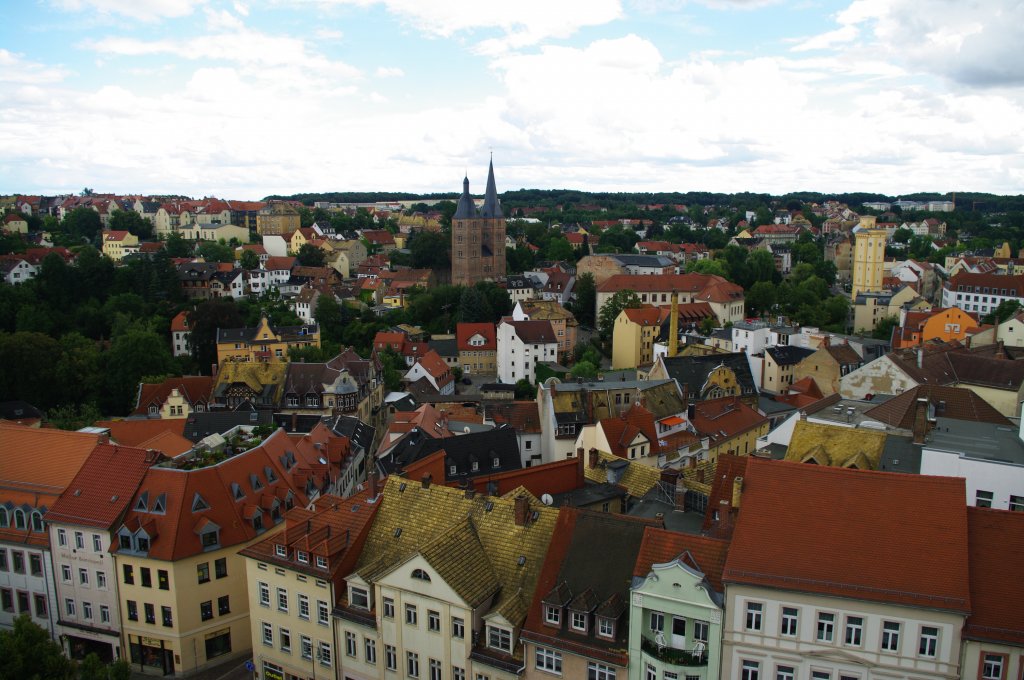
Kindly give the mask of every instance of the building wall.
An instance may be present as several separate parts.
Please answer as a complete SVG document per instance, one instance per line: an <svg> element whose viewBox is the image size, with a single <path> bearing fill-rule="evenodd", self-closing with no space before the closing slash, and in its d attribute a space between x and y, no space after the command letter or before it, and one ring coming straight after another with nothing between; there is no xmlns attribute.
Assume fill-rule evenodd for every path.
<svg viewBox="0 0 1024 680"><path fill-rule="evenodd" d="M59 617L57 600L54 594L56 589L53 579L53 566L50 551L41 546L31 546L20 543L0 542L0 591L4 599L0 612L0 628L11 629L15 618L22 613L28 613L33 621L45 629L52 638L56 636L55 622Z"/></svg>
<svg viewBox="0 0 1024 680"><path fill-rule="evenodd" d="M761 425L711 446L708 451L707 459L714 461L722 454L731 452L737 455L748 455L756 451L758 438L767 435L770 423L766 420Z"/></svg>
<svg viewBox="0 0 1024 680"><path fill-rule="evenodd" d="M1024 648L1003 643L984 642L964 639L963 645L961 679L966 680L983 680L983 658L991 656L1002 656L1002 671L1001 680L1013 680L1024 676Z"/></svg>
<svg viewBox="0 0 1024 680"><path fill-rule="evenodd" d="M466 375L495 375L497 371L496 354L495 350L459 350L459 356L458 363Z"/></svg>
<svg viewBox="0 0 1024 680"><path fill-rule="evenodd" d="M886 240L886 230L867 229L859 232L855 236L854 258L853 265L851 297L855 298L859 292L877 292L881 290L882 284L884 261L884 251Z"/></svg>
<svg viewBox="0 0 1024 680"><path fill-rule="evenodd" d="M531 642L526 642L524 646L525 652L525 672L522 676L523 680L550 680L557 675L537 667L537 647L554 651L560 654L562 671L560 676L564 678L577 678L581 679L588 678L588 664L592 661L586 657L571 653L563 649L559 649L553 646L541 645ZM615 671L615 679L627 677L627 669L620 666L611 666Z"/></svg>
<svg viewBox="0 0 1024 680"><path fill-rule="evenodd" d="M110 535L108 531L90 527L75 526L67 524L50 524L48 527L52 551L55 586L54 598L60 615L54 618L77 626L58 626L58 634L85 638L108 644L115 655L120 649L120 612L118 602L117 578L113 557L109 551ZM72 614L66 603L70 598L74 604ZM65 652L73 651L70 644L64 644ZM95 630L89 632L79 627L86 626ZM103 620L104 607L108 621Z"/></svg>
<svg viewBox="0 0 1024 680"><path fill-rule="evenodd" d="M967 458L960 452L939 450L926 445L922 450L920 473L930 475L964 477L966 485L966 505L976 506L978 502L978 491L984 491L992 493L991 507L1004 510L1010 509L1011 495L1024 502L1024 470L1021 466L1003 462Z"/></svg>
<svg viewBox="0 0 1024 680"><path fill-rule="evenodd" d="M791 667L800 680L809 679L813 671L827 671L833 679L844 677L864 678L865 668L870 668L871 677L951 678L959 675L960 632L965 618L960 614L826 596L781 591L751 586L728 584L726 590L726 611L723 641L722 679L740 680L744 661L759 662L759 678L774 678L779 666ZM928 658L917 655L921 626L937 627L939 631L936 657ZM881 650L882 630L884 621L900 623L899 647L895 653ZM818 612L835 614L832 643L816 641ZM845 630L849 616L862 617L863 627L861 645L845 645ZM782 610L784 606L798 608L797 635L786 637L781 632ZM762 630L746 630L747 602L762 603Z"/></svg>
<svg viewBox="0 0 1024 680"><path fill-rule="evenodd" d="M917 386L916 381L894 365L888 358L883 356L865 365L841 378L840 383L840 392L844 398L862 399L868 394L888 394L897 395L907 390Z"/></svg>
<svg viewBox="0 0 1024 680"><path fill-rule="evenodd" d="M505 277L506 264L505 255L505 221L500 218L473 218L452 220L452 285L471 285L480 280L497 280ZM485 244L492 253L489 257L482 254L482 248Z"/></svg>
<svg viewBox="0 0 1024 680"><path fill-rule="evenodd" d="M630 320L624 311L619 314L614 324L613 335L612 370L634 368L641 364L641 350L643 341L641 337L641 329L640 325Z"/></svg>
<svg viewBox="0 0 1024 680"><path fill-rule="evenodd" d="M1024 346L1024 322L1016 317L1012 317L997 327L997 340L1009 346L1021 347Z"/></svg>

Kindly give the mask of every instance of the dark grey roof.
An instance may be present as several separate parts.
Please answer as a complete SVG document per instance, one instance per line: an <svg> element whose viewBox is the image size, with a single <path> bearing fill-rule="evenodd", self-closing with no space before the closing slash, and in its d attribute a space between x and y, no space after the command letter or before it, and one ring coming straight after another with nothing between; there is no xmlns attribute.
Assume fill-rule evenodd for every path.
<svg viewBox="0 0 1024 680"><path fill-rule="evenodd" d="M266 425L272 423L272 416L269 411L252 409L250 404L247 407L232 411L221 410L202 412L192 412L187 419L183 432L184 437L193 442L197 442L213 434L221 434L239 425L250 426Z"/></svg>
<svg viewBox="0 0 1024 680"><path fill-rule="evenodd" d="M473 199L469 193L469 183L468 176L464 178L463 187L463 191L459 199L455 213L453 215L453 219L471 219L476 217L476 208Z"/></svg>
<svg viewBox="0 0 1024 680"><path fill-rule="evenodd" d="M491 218L503 218L503 212L497 194L493 168L493 159L489 164L488 176L487 180L483 206L480 212L480 217Z"/></svg>
<svg viewBox="0 0 1024 680"><path fill-rule="evenodd" d="M363 451L371 451L375 433L375 429L357 418L352 416L337 416L330 424L329 427L334 433L348 437L354 446L362 448Z"/></svg>
<svg viewBox="0 0 1024 680"><path fill-rule="evenodd" d="M608 502L614 500L618 502L628 493L622 485L607 483L594 483L588 481L584 486L570 491L553 495L555 508L565 505L576 507L589 506L599 502Z"/></svg>
<svg viewBox="0 0 1024 680"><path fill-rule="evenodd" d="M497 428L439 439L428 436L417 428L405 435L379 463L388 471L392 472L443 449L445 453L445 475L448 480L479 476L520 469L522 465L515 428L503 426ZM456 469L455 474L450 473L453 465ZM498 459L498 466L494 466L494 458ZM478 469L472 469L475 462Z"/></svg>
<svg viewBox="0 0 1024 680"><path fill-rule="evenodd" d="M776 364L784 366L797 364L804 358L816 352L817 351L812 349L788 345L778 345L765 349L766 353L770 354Z"/></svg>
<svg viewBox="0 0 1024 680"><path fill-rule="evenodd" d="M409 394L406 394L399 399L387 403L388 408L392 408L397 412L408 412L415 411L419 403Z"/></svg>
<svg viewBox="0 0 1024 680"><path fill-rule="evenodd" d="M289 433L309 434L324 418L319 415L311 415L288 413L273 413L273 422L279 427L283 428Z"/></svg>
<svg viewBox="0 0 1024 680"><path fill-rule="evenodd" d="M913 474L920 474L922 446L912 444L912 437L887 434L879 468L881 471L898 472Z"/></svg>
<svg viewBox="0 0 1024 680"><path fill-rule="evenodd" d="M428 346L435 350L441 357L454 357L458 355L457 339L453 338L448 339L437 339L428 341Z"/></svg>
<svg viewBox="0 0 1024 680"><path fill-rule="evenodd" d="M486 391L490 392L499 391L497 392L510 391L515 391L515 384L495 383L481 384L480 389L482 392Z"/></svg>
<svg viewBox="0 0 1024 680"><path fill-rule="evenodd" d="M676 380L682 390L691 398L695 395L699 398L702 388L712 370L721 365L731 369L736 375L743 395L756 393L756 388L745 353L713 354L715 355L664 358L664 363L669 376Z"/></svg>
<svg viewBox="0 0 1024 680"><path fill-rule="evenodd" d="M635 254L614 254L610 256L624 266L627 265L649 267L658 267L675 266L675 261L666 256Z"/></svg>
<svg viewBox="0 0 1024 680"><path fill-rule="evenodd" d="M1020 439L1018 429L994 424L938 417L934 428L929 431L924 447L930 450L949 451L966 458L977 460L1018 465L1024 464L1024 443Z"/></svg>
<svg viewBox="0 0 1024 680"><path fill-rule="evenodd" d="M217 329L217 342L238 342L257 343L262 342L255 337L259 327L250 327L252 328ZM315 334L318 330L318 324L297 326L270 326L272 332L280 336L283 341L295 340L303 336Z"/></svg>
<svg viewBox="0 0 1024 680"><path fill-rule="evenodd" d="M45 416L39 409L24 401L17 400L0 402L0 419L7 420L36 419L41 419Z"/></svg>

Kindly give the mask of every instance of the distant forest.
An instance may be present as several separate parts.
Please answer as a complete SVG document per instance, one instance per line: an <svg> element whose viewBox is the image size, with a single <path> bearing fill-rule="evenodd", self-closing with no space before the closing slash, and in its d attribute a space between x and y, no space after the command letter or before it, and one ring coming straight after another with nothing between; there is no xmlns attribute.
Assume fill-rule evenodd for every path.
<svg viewBox="0 0 1024 680"><path fill-rule="evenodd" d="M858 192L833 194L816 192L793 192L777 196L750 192L732 194L705 192L592 192L564 189L551 190L519 189L501 193L502 204L509 208L581 204L590 204L608 208L635 205L670 204L731 206L774 205L783 207L792 202L809 203L821 203L828 200L836 200L851 206L859 206L865 202L905 200L923 201L930 200L950 200L954 197L951 193L923 192L894 196L877 193ZM265 200L296 200L311 206L314 202L365 203L419 200L429 204L458 198L457 192L423 194L381 191L377 192L333 192L267 196ZM955 194L957 210L988 212L1024 211L1024 195L1008 196L974 192L964 192Z"/></svg>

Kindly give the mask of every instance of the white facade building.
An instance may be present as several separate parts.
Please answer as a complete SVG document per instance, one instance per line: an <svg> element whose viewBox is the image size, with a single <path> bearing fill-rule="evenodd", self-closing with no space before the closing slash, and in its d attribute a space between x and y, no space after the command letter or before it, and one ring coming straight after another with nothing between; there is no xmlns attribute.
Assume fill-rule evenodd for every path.
<svg viewBox="0 0 1024 680"><path fill-rule="evenodd" d="M536 367L539 362L557 362L558 340L549 321L503 321L497 327L497 366L499 381L508 384L514 384L524 378L532 383L536 381Z"/></svg>

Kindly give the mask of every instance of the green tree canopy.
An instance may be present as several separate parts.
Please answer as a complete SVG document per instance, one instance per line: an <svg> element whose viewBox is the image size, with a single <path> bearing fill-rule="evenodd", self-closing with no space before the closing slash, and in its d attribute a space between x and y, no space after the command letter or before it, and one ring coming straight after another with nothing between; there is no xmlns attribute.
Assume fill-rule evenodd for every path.
<svg viewBox="0 0 1024 680"><path fill-rule="evenodd" d="M200 244L198 248L198 255L202 257L206 262L213 262L234 263L234 253L232 249L225 244L211 241L207 241Z"/></svg>
<svg viewBox="0 0 1024 680"><path fill-rule="evenodd" d="M613 333L615 321L623 309L641 308L642 303L639 297L634 291L626 289L615 292L603 305L598 315L600 336L607 341L611 339Z"/></svg>
<svg viewBox="0 0 1024 680"><path fill-rule="evenodd" d="M259 268L260 266L259 256L251 250L246 249L242 251L239 261L240 266L244 269L251 271Z"/></svg>
<svg viewBox="0 0 1024 680"><path fill-rule="evenodd" d="M26 613L15 618L13 629L0 631L0 678L24 680L70 680L75 676L72 662L63 654L59 645L51 639L45 630L33 622Z"/></svg>
<svg viewBox="0 0 1024 680"><path fill-rule="evenodd" d="M212 369L212 365L217 363L216 336L218 328L228 329L246 327L240 309L233 301L224 299L214 299L200 302L189 315L191 334L190 344L193 357L196 361L202 374L208 374Z"/></svg>
<svg viewBox="0 0 1024 680"><path fill-rule="evenodd" d="M595 318L597 294L595 280L592 273L586 272L577 277L573 290L575 299L571 304L571 310L579 323L587 327L593 328L595 324Z"/></svg>
<svg viewBox="0 0 1024 680"><path fill-rule="evenodd" d="M127 231L143 240L151 238L153 233L153 226L151 221L133 210L122 210L115 210L110 216L109 227L111 230L122 231Z"/></svg>
<svg viewBox="0 0 1024 680"><path fill-rule="evenodd" d="M102 228L102 221L97 211L87 207L78 207L66 214L62 223L64 231L73 239L77 241L85 240L95 243Z"/></svg>
<svg viewBox="0 0 1024 680"><path fill-rule="evenodd" d="M300 248L296 256L300 264L304 266L317 267L321 267L325 265L326 261L326 255L324 251L318 247L309 243L305 243Z"/></svg>
<svg viewBox="0 0 1024 680"><path fill-rule="evenodd" d="M170 257L175 258L191 257L193 253L194 244L186 240L179 232L175 231L168 235L165 244L165 250Z"/></svg>
<svg viewBox="0 0 1024 680"><path fill-rule="evenodd" d="M420 231L410 240L409 249L412 256L412 266L416 268L424 268L438 270L448 270L451 265L449 253L449 237L441 233L428 231Z"/></svg>

